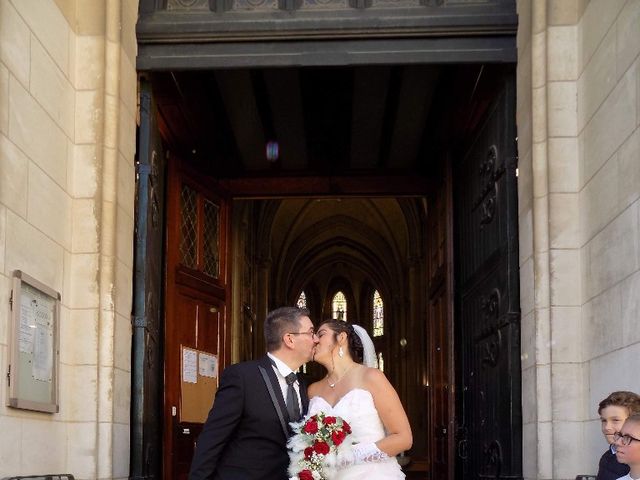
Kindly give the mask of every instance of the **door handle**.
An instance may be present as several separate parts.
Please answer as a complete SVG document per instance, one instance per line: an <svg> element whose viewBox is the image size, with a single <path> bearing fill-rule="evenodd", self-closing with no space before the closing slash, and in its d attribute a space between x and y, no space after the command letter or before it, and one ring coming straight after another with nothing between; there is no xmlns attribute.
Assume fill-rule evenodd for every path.
<svg viewBox="0 0 640 480"><path fill-rule="evenodd" d="M459 441L457 447L457 451L458 457L462 459L463 460L467 460L468 456L467 445L467 441L468 440L464 439Z"/></svg>

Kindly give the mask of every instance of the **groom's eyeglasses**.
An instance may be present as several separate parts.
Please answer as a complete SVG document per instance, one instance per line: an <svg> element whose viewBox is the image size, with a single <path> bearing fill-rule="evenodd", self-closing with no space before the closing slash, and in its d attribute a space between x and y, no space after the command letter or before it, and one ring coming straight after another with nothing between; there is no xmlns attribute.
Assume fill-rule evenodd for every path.
<svg viewBox="0 0 640 480"><path fill-rule="evenodd" d="M618 442L623 445L626 446L630 445L632 441L635 441L640 442L640 439L634 437L630 435L624 435L619 432L617 432L613 434L614 443L618 443Z"/></svg>
<svg viewBox="0 0 640 480"><path fill-rule="evenodd" d="M308 331L304 332L288 332L288 334L297 335L309 335L312 337L316 336L316 333L314 329L313 328Z"/></svg>

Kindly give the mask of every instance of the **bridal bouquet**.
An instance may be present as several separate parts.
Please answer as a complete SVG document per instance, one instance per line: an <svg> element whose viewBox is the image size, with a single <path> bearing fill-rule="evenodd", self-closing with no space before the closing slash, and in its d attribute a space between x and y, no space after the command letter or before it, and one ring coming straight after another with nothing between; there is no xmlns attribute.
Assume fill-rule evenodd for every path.
<svg viewBox="0 0 640 480"><path fill-rule="evenodd" d="M351 432L351 428L347 422L340 417L334 416L328 416L320 412L300 423L292 424L294 435L288 440L288 446L290 450L290 465L289 470L290 480L327 480L332 476L330 464L335 465L335 459L340 445L346 445L345 440Z"/></svg>

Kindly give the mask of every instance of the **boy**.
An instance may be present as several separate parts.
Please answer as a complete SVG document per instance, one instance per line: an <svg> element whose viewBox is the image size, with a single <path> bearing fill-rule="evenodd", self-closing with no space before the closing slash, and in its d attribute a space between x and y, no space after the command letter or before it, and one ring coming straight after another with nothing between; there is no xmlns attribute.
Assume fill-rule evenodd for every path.
<svg viewBox="0 0 640 480"><path fill-rule="evenodd" d="M634 414L627 418L620 432L616 433L614 436L616 448L616 456L618 461L630 467L630 472L617 480L632 480L640 478L640 414Z"/></svg>
<svg viewBox="0 0 640 480"><path fill-rule="evenodd" d="M616 391L600 402L598 412L600 416L602 432L610 445L609 449L603 454L600 460L598 469L597 480L616 480L621 477L623 477L629 473L629 466L618 462L615 454L617 447L614 443L614 434L620 431L627 417L634 414L640 414L640 396L632 392L624 391Z"/></svg>

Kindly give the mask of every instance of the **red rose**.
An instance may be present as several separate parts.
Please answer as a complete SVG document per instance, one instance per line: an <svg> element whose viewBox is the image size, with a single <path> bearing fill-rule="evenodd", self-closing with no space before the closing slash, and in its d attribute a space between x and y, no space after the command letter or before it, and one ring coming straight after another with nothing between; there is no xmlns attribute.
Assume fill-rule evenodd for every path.
<svg viewBox="0 0 640 480"><path fill-rule="evenodd" d="M316 421L311 419L309 420L308 420L304 426L304 432L308 434L313 434L317 433L318 429L318 425Z"/></svg>
<svg viewBox="0 0 640 480"><path fill-rule="evenodd" d="M318 454L325 455L329 453L330 449L329 445L326 442L322 441L317 441L313 446L314 451Z"/></svg>
<svg viewBox="0 0 640 480"><path fill-rule="evenodd" d="M304 453L305 459L309 459L312 455L314 451L313 447L311 446L308 447L304 449Z"/></svg>
<svg viewBox="0 0 640 480"><path fill-rule="evenodd" d="M303 470L298 473L298 478L301 480L313 480L313 475L311 471L309 470Z"/></svg>
<svg viewBox="0 0 640 480"><path fill-rule="evenodd" d="M326 416L324 420L324 424L327 425L335 424L336 422L336 418L331 416Z"/></svg>
<svg viewBox="0 0 640 480"><path fill-rule="evenodd" d="M346 436L345 432L341 430L336 430L338 431L333 431L331 435L334 445L338 446L342 443Z"/></svg>
<svg viewBox="0 0 640 480"><path fill-rule="evenodd" d="M352 431L350 425L345 421L343 421L343 423L342 427L344 431L346 434L350 434Z"/></svg>

